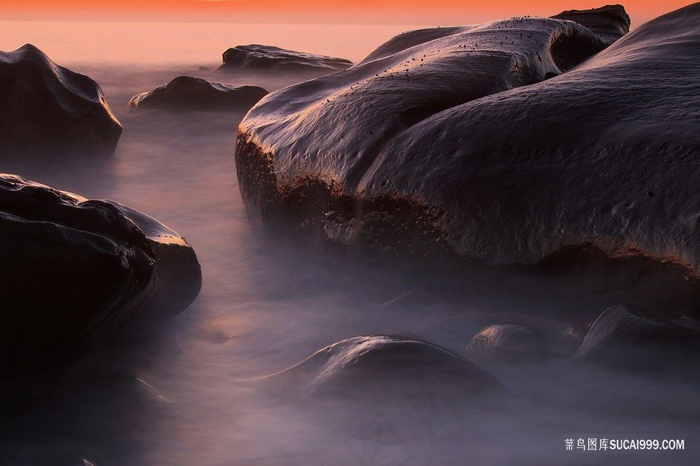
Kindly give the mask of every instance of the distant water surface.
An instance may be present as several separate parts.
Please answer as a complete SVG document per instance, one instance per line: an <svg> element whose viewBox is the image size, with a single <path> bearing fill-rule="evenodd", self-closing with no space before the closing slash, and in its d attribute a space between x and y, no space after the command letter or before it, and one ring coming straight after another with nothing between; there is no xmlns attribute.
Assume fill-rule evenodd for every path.
<svg viewBox="0 0 700 466"><path fill-rule="evenodd" d="M296 50L340 57L358 61L370 52L380 43L401 32L422 27L414 25L331 25L309 24L247 24L225 23L61 22L0 21L0 50L13 50L27 43L34 44L59 63L107 63L198 64L204 66L214 66L220 63L222 54L227 48L239 45L254 43L277 46Z"/></svg>

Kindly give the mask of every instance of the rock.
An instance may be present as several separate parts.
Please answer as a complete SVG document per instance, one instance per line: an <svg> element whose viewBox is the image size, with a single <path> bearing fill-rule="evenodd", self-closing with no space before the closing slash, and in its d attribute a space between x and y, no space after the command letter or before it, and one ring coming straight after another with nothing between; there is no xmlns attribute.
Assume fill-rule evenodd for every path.
<svg viewBox="0 0 700 466"><path fill-rule="evenodd" d="M0 52L0 157L23 157L29 153L49 155L60 155L77 152L111 154L115 149L122 131L122 126L112 113L98 84L90 78L55 64L42 51L28 44L12 52Z"/></svg>
<svg viewBox="0 0 700 466"><path fill-rule="evenodd" d="M191 419L179 406L171 401L160 391L142 379L128 375L98 373L78 375L79 369L59 379L55 377L37 377L30 383L21 384L13 390L3 393L5 408L0 424L0 446L3 452L3 462L10 464L72 466L94 464L132 465L149 463L143 456L142 449L154 441L149 435L158 432L158 441L170 440L170 433L190 423Z"/></svg>
<svg viewBox="0 0 700 466"><path fill-rule="evenodd" d="M326 74L346 69L352 66L352 62L344 59L289 50L267 45L250 44L252 45L241 45L228 49L223 55L223 63L217 70L231 71L236 70L283 70L293 72L308 71Z"/></svg>
<svg viewBox="0 0 700 466"><path fill-rule="evenodd" d="M629 32L631 23L630 19L622 5L608 5L600 8L585 10L567 10L551 18L573 21L585 26L609 44L613 43Z"/></svg>
<svg viewBox="0 0 700 466"><path fill-rule="evenodd" d="M435 40L423 31L402 50L398 38L349 70L286 88L265 98L249 112L240 125L236 157L239 185L251 221L268 229L296 235L316 245L379 251L387 257L408 256L415 258L455 257L493 265L536 264L557 253L564 264L580 250L599 251L605 258L646 258L669 276L657 288L698 312L700 251L697 240L700 231L699 175L688 167L700 150L699 115L694 104L700 94L700 39L694 26L700 18L700 5L695 4L649 22L611 45L580 24L556 19L518 18L451 30ZM578 19L600 16L595 10L578 14ZM668 290L677 285L683 293Z"/></svg>
<svg viewBox="0 0 700 466"><path fill-rule="evenodd" d="M286 391L295 390L304 398L326 397L359 400L372 403L381 402L403 403L417 398L426 399L434 397L457 399L470 402L479 397L498 392L503 388L494 377L458 355L431 343L397 336L383 335L355 337L333 344L318 351L306 360L272 377Z"/></svg>
<svg viewBox="0 0 700 466"><path fill-rule="evenodd" d="M500 324L489 326L478 332L471 340L466 348L469 355L476 359L489 359L512 363L527 363L542 362L550 356L547 339L541 333L534 329L526 326L515 324Z"/></svg>
<svg viewBox="0 0 700 466"><path fill-rule="evenodd" d="M139 326L145 326L147 322L156 324L175 316L187 307L198 295L202 285L201 269L194 250L183 237L176 232L152 218L136 210L112 201L108 202L116 208L127 218L137 226L145 236L155 256L154 295L147 310L138 320Z"/></svg>
<svg viewBox="0 0 700 466"><path fill-rule="evenodd" d="M58 368L82 358L98 343L126 321L138 317L145 321L174 315L189 305L197 295L201 284L201 272L192 248L176 233L144 214L109 201L90 200L28 181L16 176L2 174L0 179L0 251L5 265L0 272L0 292L4 298L0 316L0 377Z"/></svg>
<svg viewBox="0 0 700 466"><path fill-rule="evenodd" d="M591 325L573 356L574 360L592 362L626 370L647 370L652 369L656 371L672 369L685 362L694 368L700 353L700 330L655 320L637 309L627 306L618 305L605 310Z"/></svg>
<svg viewBox="0 0 700 466"><path fill-rule="evenodd" d="M235 86L209 82L203 79L186 76L181 76L174 79L166 85L147 92L136 95L130 101L128 105L131 110L144 108L182 110L218 110L247 111L268 93L265 89L255 86Z"/></svg>

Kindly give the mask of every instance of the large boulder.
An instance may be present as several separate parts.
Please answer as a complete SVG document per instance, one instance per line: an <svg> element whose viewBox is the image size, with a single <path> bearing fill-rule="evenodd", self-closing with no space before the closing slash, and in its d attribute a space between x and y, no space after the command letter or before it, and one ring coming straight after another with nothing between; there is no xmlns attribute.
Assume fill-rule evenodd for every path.
<svg viewBox="0 0 700 466"><path fill-rule="evenodd" d="M611 44L629 32L631 23L630 19L622 5L610 5L600 8L585 10L568 10L554 16L552 18L567 20L576 22L586 27L610 44Z"/></svg>
<svg viewBox="0 0 700 466"><path fill-rule="evenodd" d="M352 62L345 59L289 50L267 45L250 44L252 45L240 45L226 50L223 55L223 64L217 69L222 71L245 70L281 70L293 72L314 72L318 74L326 74L347 69L352 66Z"/></svg>
<svg viewBox="0 0 700 466"><path fill-rule="evenodd" d="M29 152L51 155L81 152L103 154L111 154L116 147L123 128L112 112L99 85L91 79L54 63L36 47L28 44L12 52L0 52L0 157L22 157Z"/></svg>
<svg viewBox="0 0 700 466"><path fill-rule="evenodd" d="M90 200L28 181L16 176L2 174L0 178L0 254L4 265L0 271L0 293L4 297L0 315L0 377L63 366L85 355L114 329L135 316L150 321L171 316L186 308L198 294L201 284L201 271L193 250L179 235L148 216L110 201Z"/></svg>
<svg viewBox="0 0 700 466"><path fill-rule="evenodd" d="M187 76L181 76L174 79L167 84L151 91L138 94L131 99L128 105L131 110L142 109L204 110L222 110L247 111L267 94L266 90L257 86L234 86L218 83L212 83L203 79Z"/></svg>
<svg viewBox="0 0 700 466"><path fill-rule="evenodd" d="M700 174L691 168L700 149L699 116L695 103L700 94L700 7L697 3L647 23L606 48L608 41L577 22L543 18L519 18L442 31L420 32L409 39L395 39L349 70L279 90L259 102L240 124L236 160L241 192L251 219L270 228L290 232L319 243L421 257L447 256L472 259L489 264L536 264L556 255L554 262L565 263L582 254L618 259L623 268L629 258L652 270L657 263L667 280L653 286L663 293L681 296L668 283L676 284L693 295L682 302L697 307L700 254L697 239L700 232ZM576 16L580 19L600 13L594 10Z"/></svg>

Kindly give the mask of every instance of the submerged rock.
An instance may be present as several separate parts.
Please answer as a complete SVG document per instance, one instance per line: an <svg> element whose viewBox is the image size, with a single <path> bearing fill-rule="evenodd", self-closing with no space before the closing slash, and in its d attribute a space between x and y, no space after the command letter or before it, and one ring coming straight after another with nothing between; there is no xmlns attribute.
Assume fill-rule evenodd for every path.
<svg viewBox="0 0 700 466"><path fill-rule="evenodd" d="M491 359L505 362L522 363L542 362L550 356L547 340L543 334L532 328L517 324L499 324L489 326L478 332L471 340L466 348L469 355L477 359Z"/></svg>
<svg viewBox="0 0 700 466"><path fill-rule="evenodd" d="M4 297L0 317L0 377L18 373L26 373L59 367L83 357L98 343L126 321L135 318L150 320L174 315L189 305L198 294L201 283L201 271L193 250L179 235L148 216L110 201L91 200L3 173L0 177L0 252L4 266L0 271L0 293Z"/></svg>
<svg viewBox="0 0 700 466"><path fill-rule="evenodd" d="M121 125L112 112L99 85L91 79L54 63L36 47L28 44L12 52L0 52L0 157L22 157L30 153L57 155L75 152L110 154L115 150L122 131Z"/></svg>
<svg viewBox="0 0 700 466"><path fill-rule="evenodd" d="M362 400L373 403L380 401L403 403L412 400L440 397L470 403L479 397L498 392L503 388L494 377L458 355L431 343L403 337L386 335L354 337L331 345L318 351L304 361L272 377L275 381L280 382L286 391L296 390L302 397L324 397Z"/></svg>
<svg viewBox="0 0 700 466"><path fill-rule="evenodd" d="M267 94L266 90L257 86L234 86L218 83L212 83L203 79L187 76L181 76L174 79L166 85L147 92L136 95L130 100L128 107L133 110L144 108L183 110L230 110L247 111Z"/></svg>
<svg viewBox="0 0 700 466"><path fill-rule="evenodd" d="M619 305L605 310L591 325L573 356L574 360L592 362L627 370L671 370L685 363L690 367L695 367L700 356L700 329L695 329L656 320L631 307Z"/></svg>
<svg viewBox="0 0 700 466"><path fill-rule="evenodd" d="M450 257L497 265L536 264L565 250L558 260L576 257L579 249L600 251L605 258L643 257L669 272L666 283L676 284L692 295L677 298L697 311L700 219L699 174L687 168L700 150L700 116L694 103L700 95L700 37L695 26L700 18L700 5L695 4L643 25L607 48L609 41L579 23L547 18L518 18L434 32L424 31L392 40L352 69L276 91L257 104L240 124L236 157L239 185L249 216L255 223L323 245L377 251L388 257ZM604 9L577 13L577 21L599 17Z"/></svg>
<svg viewBox="0 0 700 466"><path fill-rule="evenodd" d="M300 71L311 71L325 74L347 69L352 66L352 62L345 59L295 51L267 45L250 44L252 45L241 45L228 49L223 55L223 63L217 70L282 70L299 72Z"/></svg>
<svg viewBox="0 0 700 466"><path fill-rule="evenodd" d="M45 377L33 379L31 383L21 383L12 390L3 392L4 410L0 425L0 447L3 452L3 462L9 464L67 466L94 464L98 466L103 464L120 465L149 463L142 456L142 448L152 441L148 435L158 431L161 441L175 429L184 426L192 420L179 406L168 399L159 390L142 379L128 375L106 374L76 374L79 370L66 377Z"/></svg>

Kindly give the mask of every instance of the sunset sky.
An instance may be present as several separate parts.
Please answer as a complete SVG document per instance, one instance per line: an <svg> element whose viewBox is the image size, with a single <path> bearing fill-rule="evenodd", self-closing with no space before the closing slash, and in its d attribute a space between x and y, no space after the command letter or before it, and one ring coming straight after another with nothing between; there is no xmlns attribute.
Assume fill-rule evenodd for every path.
<svg viewBox="0 0 700 466"><path fill-rule="evenodd" d="M582 9L604 5L605 1L577 0L558 1L550 0L492 0L486 1L444 0L98 0L3 0L0 6L0 13L5 20L66 20L70 19L91 20L170 21L271 22L384 23L431 23L454 24L519 15L551 15L570 8ZM631 0L623 3L636 25L664 13L688 4L688 0Z"/></svg>

